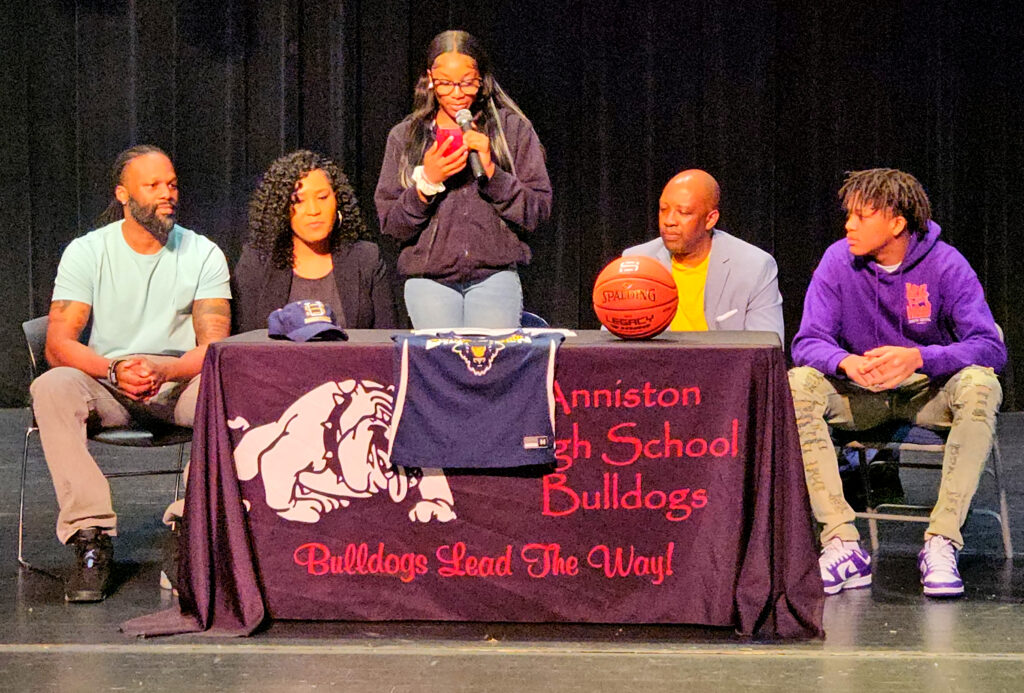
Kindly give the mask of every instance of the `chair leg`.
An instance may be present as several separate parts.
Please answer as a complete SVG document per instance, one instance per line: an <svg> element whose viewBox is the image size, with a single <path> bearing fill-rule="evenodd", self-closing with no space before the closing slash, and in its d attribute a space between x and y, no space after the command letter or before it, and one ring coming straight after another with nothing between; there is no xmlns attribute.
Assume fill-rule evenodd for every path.
<svg viewBox="0 0 1024 693"><path fill-rule="evenodd" d="M27 476L28 453L31 434L39 429L31 425L26 431L24 443L20 485L18 527L18 551L17 558L20 565L31 570L32 566L24 559L24 521L25 499Z"/></svg>
<svg viewBox="0 0 1024 693"><path fill-rule="evenodd" d="M874 517L868 519L869 527L869 532L871 547L871 551L873 555L878 553L879 547L878 522Z"/></svg>
<svg viewBox="0 0 1024 693"><path fill-rule="evenodd" d="M27 561L24 556L25 499L25 495L27 483L27 471L29 444L32 434L38 432L38 427L31 426L26 430L21 475L21 483L19 496L18 553L18 561L21 567L34 572L56 580L63 580L60 576L47 570L34 566Z"/></svg>
<svg viewBox="0 0 1024 693"><path fill-rule="evenodd" d="M874 506L872 500L872 491L870 483L869 462L866 449L860 448L858 451L858 469L865 491L865 508L869 511L874 511ZM877 554L879 547L878 524L877 520L873 518L868 518L869 536L872 555Z"/></svg>
<svg viewBox="0 0 1024 693"><path fill-rule="evenodd" d="M1002 464L1001 453L998 442L998 438L994 438L991 456L994 474L999 500L999 514L1004 552L1004 556L1008 559L1013 559L1013 550L1009 519L1008 503L1002 477Z"/></svg>
<svg viewBox="0 0 1024 693"><path fill-rule="evenodd" d="M182 474L184 470L184 460L185 444L183 443L178 445L179 451L177 468L178 472L175 476L175 488L173 500L178 501L181 491Z"/></svg>

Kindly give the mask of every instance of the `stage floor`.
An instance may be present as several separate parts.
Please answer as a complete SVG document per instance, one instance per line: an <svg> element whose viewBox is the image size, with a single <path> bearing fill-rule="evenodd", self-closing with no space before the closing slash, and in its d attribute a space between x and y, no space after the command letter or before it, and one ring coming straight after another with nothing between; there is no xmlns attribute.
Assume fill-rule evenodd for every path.
<svg viewBox="0 0 1024 693"><path fill-rule="evenodd" d="M167 536L159 518L174 489L170 476L111 481L122 534L114 543L118 564L116 592L100 605L65 605L59 581L19 569L16 558L19 471L27 412L0 409L0 612L7 614L0 632L0 691L313 691L517 691L700 690L873 691L1020 691L1024 681L1024 413L1002 414L999 435L1005 463L1017 559L1004 562L997 528L990 518L974 514L963 531L968 545L959 562L968 589L965 599L943 602L922 597L915 563L923 526L883 524L873 588L843 593L825 600L825 641L772 644L745 642L730 632L691 627L412 623L279 623L247 640L184 636L146 640L130 638L117 631L120 621L173 605L172 596L158 587L162 545ZM27 553L37 563L56 572L64 570L73 556L53 538L55 501L36 438L31 446ZM920 497L936 483L935 472L902 472L908 497ZM137 452L124 450L100 457L107 470L122 466ZM145 464L171 465L175 451L144 451ZM983 480L978 501L991 505L994 496L989 480Z"/></svg>

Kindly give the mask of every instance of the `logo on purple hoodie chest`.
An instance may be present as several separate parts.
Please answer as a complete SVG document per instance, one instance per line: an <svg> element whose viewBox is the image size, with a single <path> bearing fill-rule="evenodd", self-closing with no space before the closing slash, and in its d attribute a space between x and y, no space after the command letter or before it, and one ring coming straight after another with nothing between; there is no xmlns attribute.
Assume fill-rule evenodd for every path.
<svg viewBox="0 0 1024 693"><path fill-rule="evenodd" d="M918 284L908 283L905 284L907 305L906 306L907 318L910 323L914 324L918 324L930 322L932 317L932 306L929 299L928 288L926 283Z"/></svg>

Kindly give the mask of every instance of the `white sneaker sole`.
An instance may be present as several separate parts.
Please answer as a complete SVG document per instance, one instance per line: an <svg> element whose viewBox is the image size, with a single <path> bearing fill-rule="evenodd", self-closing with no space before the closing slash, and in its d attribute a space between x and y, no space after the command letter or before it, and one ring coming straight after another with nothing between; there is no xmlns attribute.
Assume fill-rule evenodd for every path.
<svg viewBox="0 0 1024 693"><path fill-rule="evenodd" d="M963 595L964 589L962 586L958 587L950 587L946 586L938 587L929 587L923 584L923 592L925 596L934 597L958 597Z"/></svg>
<svg viewBox="0 0 1024 693"><path fill-rule="evenodd" d="M829 587L824 587L824 593L829 596L837 594L843 590L856 589L870 586L872 582L872 575L869 575L848 579L842 583Z"/></svg>

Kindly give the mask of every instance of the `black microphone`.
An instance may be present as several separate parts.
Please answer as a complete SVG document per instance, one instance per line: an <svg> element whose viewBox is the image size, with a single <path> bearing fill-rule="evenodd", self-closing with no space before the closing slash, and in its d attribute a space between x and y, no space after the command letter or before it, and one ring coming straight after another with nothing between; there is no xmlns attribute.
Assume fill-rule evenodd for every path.
<svg viewBox="0 0 1024 693"><path fill-rule="evenodd" d="M479 183L483 183L488 180L488 176L479 157L479 153L474 150L470 150L468 156L468 161L474 177ZM456 122L464 133L472 129L473 116L469 109L461 109L456 114L455 118Z"/></svg>

